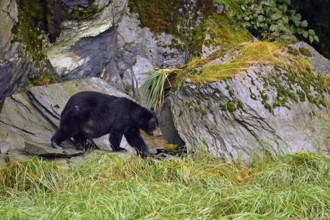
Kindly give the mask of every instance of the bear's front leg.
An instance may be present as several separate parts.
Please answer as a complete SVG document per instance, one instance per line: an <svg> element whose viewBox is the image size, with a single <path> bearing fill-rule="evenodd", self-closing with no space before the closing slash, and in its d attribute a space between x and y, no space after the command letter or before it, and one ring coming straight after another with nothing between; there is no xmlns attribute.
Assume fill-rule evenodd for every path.
<svg viewBox="0 0 330 220"><path fill-rule="evenodd" d="M85 135L83 134L85 133L80 132L82 133L79 133L73 136L73 138L76 143L76 149L79 150L85 150L86 148L87 139Z"/></svg>
<svg viewBox="0 0 330 220"><path fill-rule="evenodd" d="M114 150L112 151L126 151L126 149L120 147L120 144L122 139L123 133L114 132L110 132L109 136L109 140L111 148Z"/></svg>
<svg viewBox="0 0 330 220"><path fill-rule="evenodd" d="M144 158L145 157L151 156L151 153L150 153L148 148L144 141L140 135L140 130L137 128L131 128L127 130L124 135L130 145L136 149L138 154L139 155Z"/></svg>

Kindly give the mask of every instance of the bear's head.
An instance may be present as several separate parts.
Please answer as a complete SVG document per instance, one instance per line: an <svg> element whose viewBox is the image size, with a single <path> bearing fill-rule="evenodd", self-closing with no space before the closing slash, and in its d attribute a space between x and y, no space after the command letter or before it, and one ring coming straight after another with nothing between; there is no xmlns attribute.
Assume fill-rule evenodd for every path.
<svg viewBox="0 0 330 220"><path fill-rule="evenodd" d="M144 121L141 127L141 129L145 131L148 134L152 136L161 136L162 134L159 125L158 119L155 112L151 111L152 112L148 111L149 112L145 112L143 119L145 119L142 121Z"/></svg>

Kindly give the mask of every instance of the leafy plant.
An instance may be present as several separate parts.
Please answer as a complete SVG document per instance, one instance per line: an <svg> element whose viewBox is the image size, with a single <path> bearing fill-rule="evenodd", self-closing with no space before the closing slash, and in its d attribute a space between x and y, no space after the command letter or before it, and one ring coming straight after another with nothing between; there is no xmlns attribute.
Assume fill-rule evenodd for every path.
<svg viewBox="0 0 330 220"><path fill-rule="evenodd" d="M280 41L284 41L288 42L297 40L296 36L298 35L309 40L310 43L313 43L314 41L319 42L319 38L313 29L308 29L308 23L306 20L302 20L302 16L291 8L291 0L239 0L242 13L237 13L236 16L239 20L243 20L244 21L243 25L247 28L256 36L264 40Z"/></svg>

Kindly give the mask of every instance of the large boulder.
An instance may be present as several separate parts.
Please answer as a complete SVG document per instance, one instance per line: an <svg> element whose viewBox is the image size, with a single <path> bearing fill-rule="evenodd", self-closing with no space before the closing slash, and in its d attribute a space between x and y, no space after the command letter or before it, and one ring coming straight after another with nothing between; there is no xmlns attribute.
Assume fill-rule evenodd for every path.
<svg viewBox="0 0 330 220"><path fill-rule="evenodd" d="M290 52L294 52L297 57L303 57L310 60L315 68L314 72L306 75L297 75L283 71L271 65L265 65L255 64L231 78L221 81L203 85L199 87L187 81L182 89L171 94L166 100L162 115L162 125L164 135L173 142L184 143L194 151L199 147L205 148L219 158L247 160L255 155L265 151L283 153L292 153L304 150L329 154L330 141L329 126L330 121L328 105L329 91L323 91L321 77L329 77L330 62L305 43L298 43L290 46ZM217 62L230 62L231 58L215 60L205 65L213 65ZM172 120L173 124L167 123Z"/></svg>

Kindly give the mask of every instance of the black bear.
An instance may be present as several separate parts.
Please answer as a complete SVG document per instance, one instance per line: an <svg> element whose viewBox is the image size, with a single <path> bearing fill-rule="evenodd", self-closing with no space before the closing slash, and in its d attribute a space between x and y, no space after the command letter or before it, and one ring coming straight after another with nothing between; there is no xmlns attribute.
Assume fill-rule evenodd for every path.
<svg viewBox="0 0 330 220"><path fill-rule="evenodd" d="M122 148L121 149L120 144L123 134L130 145L135 148L142 157L150 155L148 148L140 135L140 128L150 135L157 136L161 136L158 120L155 113L126 98L112 96L97 92L87 91L75 94L69 99L61 115L60 125L54 136L51 139L51 146L57 149L63 149L60 142L70 139L72 136L76 143L77 149L82 150L87 139L97 138L106 134L109 134L109 139L111 146L114 151L126 150Z"/></svg>

